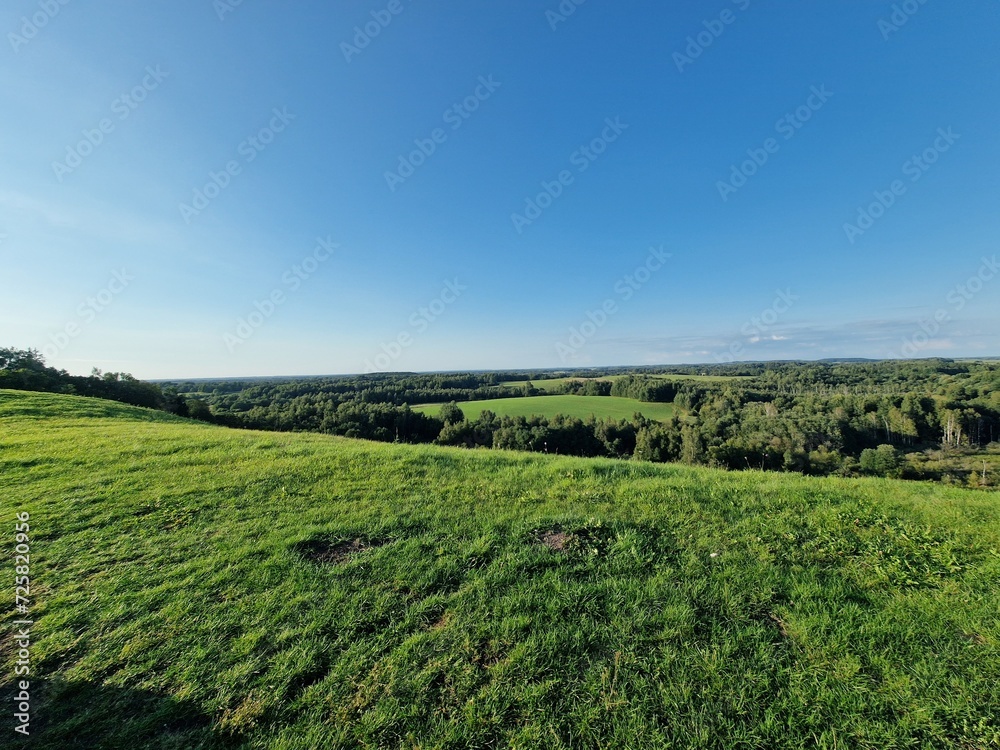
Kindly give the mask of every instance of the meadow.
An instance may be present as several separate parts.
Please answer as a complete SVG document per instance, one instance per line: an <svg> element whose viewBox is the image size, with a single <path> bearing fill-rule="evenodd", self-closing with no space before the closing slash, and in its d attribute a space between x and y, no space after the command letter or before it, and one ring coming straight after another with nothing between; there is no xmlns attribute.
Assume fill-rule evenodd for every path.
<svg viewBox="0 0 1000 750"><path fill-rule="evenodd" d="M476 419L482 411L489 410L500 416L529 417L535 415L543 416L550 419L559 413L586 420L590 416L601 419L630 420L637 411L650 419L662 421L670 418L674 412L674 405L667 403L649 403L622 397L566 395L553 395L482 400L461 402L457 404L469 420ZM413 410L437 416L443 404L414 405Z"/></svg>
<svg viewBox="0 0 1000 750"><path fill-rule="evenodd" d="M31 740L23 745L38 748L760 748L981 749L1000 747L1000 497L993 493L884 479L807 478L798 475L370 442L322 435L240 431L93 398L0 390L0 533L11 550L16 513L31 513ZM19 747L9 703L15 656L10 593L0 619L0 692L4 699L0 746Z"/></svg>

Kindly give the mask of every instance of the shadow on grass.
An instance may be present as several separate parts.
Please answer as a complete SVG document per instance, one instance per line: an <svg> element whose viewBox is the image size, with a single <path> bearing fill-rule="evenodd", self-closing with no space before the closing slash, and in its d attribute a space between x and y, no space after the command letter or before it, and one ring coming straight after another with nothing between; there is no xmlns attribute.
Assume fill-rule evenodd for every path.
<svg viewBox="0 0 1000 750"><path fill-rule="evenodd" d="M230 748L239 746L235 740L219 733L212 725L212 719L193 703L148 691L98 685L88 682L33 678L30 682L30 721L28 737L14 730L21 722L14 719L14 710L5 710L0 728L0 748L47 748L63 750L74 748L125 748L132 750L150 748L191 749ZM16 685L5 680L0 689L5 709L15 705Z"/></svg>

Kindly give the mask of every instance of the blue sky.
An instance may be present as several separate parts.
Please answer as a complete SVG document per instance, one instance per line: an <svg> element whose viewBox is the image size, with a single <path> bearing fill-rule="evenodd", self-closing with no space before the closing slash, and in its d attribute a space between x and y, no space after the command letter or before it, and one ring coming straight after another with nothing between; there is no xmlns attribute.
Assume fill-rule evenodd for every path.
<svg viewBox="0 0 1000 750"><path fill-rule="evenodd" d="M83 374L95 367L151 378L643 364L851 356L990 356L1000 354L1000 274L995 266L1000 225L1000 3L995 0L813 3L722 0L687 2L350 0L338 3L186 0L164 2L10 0L0 12L0 88L6 116L0 119L0 345L41 348L50 364Z"/></svg>

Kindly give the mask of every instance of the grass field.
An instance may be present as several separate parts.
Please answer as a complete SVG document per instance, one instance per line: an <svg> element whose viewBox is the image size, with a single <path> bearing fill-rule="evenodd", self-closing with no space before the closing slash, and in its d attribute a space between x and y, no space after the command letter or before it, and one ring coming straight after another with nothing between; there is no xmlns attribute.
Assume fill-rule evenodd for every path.
<svg viewBox="0 0 1000 750"><path fill-rule="evenodd" d="M627 398L603 396L552 395L548 396L520 397L462 402L457 404L468 419L476 419L483 410L491 410L499 416L525 416L539 415L550 418L559 413L584 419L592 415L598 418L629 419L638 411L650 419L664 421L674 414L674 405L665 403L647 403ZM442 404L415 405L414 410L437 415Z"/></svg>
<svg viewBox="0 0 1000 750"><path fill-rule="evenodd" d="M885 480L838 480L512 453L370 443L318 435L238 432L94 399L0 391L0 547L12 554L15 513L31 512L31 748L825 748L981 750L1000 746L1000 498L996 494ZM15 657L11 589L0 617L0 747L19 747L10 699ZM13 556L1 563L13 590Z"/></svg>

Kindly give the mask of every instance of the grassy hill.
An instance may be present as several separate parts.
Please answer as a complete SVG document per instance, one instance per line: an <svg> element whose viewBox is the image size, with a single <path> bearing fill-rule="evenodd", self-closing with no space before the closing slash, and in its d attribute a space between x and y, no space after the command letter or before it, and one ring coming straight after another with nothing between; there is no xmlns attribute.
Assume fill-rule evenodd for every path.
<svg viewBox="0 0 1000 750"><path fill-rule="evenodd" d="M14 516L24 510L31 514L32 747L467 748L995 748L1000 744L1000 498L995 494L884 480L840 480L521 454L370 443L315 435L238 432L113 403L66 396L0 391L0 519L6 581L11 581ZM9 701L15 655L10 593L0 617L0 690L5 706L0 746L17 747Z"/></svg>
<svg viewBox="0 0 1000 750"><path fill-rule="evenodd" d="M598 418L629 419L638 411L650 419L664 421L674 414L674 404L664 403L647 403L628 398L605 396L547 395L542 396L505 398L462 402L457 404L469 420L477 419L482 411L489 410L500 416L529 416L538 415L550 418L560 414L586 419L591 416ZM425 404L412 407L414 411L420 411L434 415L440 411L442 404Z"/></svg>

